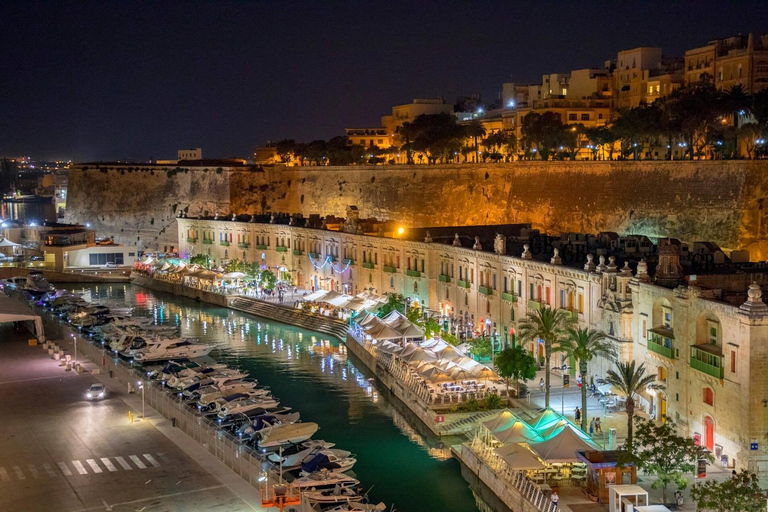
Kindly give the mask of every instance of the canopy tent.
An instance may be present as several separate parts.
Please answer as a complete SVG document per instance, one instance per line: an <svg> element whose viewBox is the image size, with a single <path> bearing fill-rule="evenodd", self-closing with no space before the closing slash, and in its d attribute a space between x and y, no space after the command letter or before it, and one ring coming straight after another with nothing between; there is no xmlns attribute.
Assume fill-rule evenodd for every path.
<svg viewBox="0 0 768 512"><path fill-rule="evenodd" d="M500 415L490 420L483 422L482 425L491 432L500 431L506 429L519 419L511 410L505 409Z"/></svg>
<svg viewBox="0 0 768 512"><path fill-rule="evenodd" d="M241 279L247 276L248 275L242 272L229 272L222 275L222 278L227 279Z"/></svg>
<svg viewBox="0 0 768 512"><path fill-rule="evenodd" d="M166 271L172 266L170 263L166 262L164 262L159 269L159 271Z"/></svg>
<svg viewBox="0 0 768 512"><path fill-rule="evenodd" d="M1 240L0 238L0 247L17 247L21 246L21 244L12 242L6 238L2 238Z"/></svg>
<svg viewBox="0 0 768 512"><path fill-rule="evenodd" d="M420 348L417 344L408 342L410 343L405 344L403 351L398 355L402 358L406 358L412 354L417 350Z"/></svg>
<svg viewBox="0 0 768 512"><path fill-rule="evenodd" d="M486 366L482 366L471 373L473 377L479 380L498 380L499 378L498 374Z"/></svg>
<svg viewBox="0 0 768 512"><path fill-rule="evenodd" d="M424 334L424 330L412 323L408 321L402 323L398 326L394 327L398 332L400 332L403 338L423 338Z"/></svg>
<svg viewBox="0 0 768 512"><path fill-rule="evenodd" d="M140 262L143 265L148 265L153 263L154 259L152 256L147 256L144 260Z"/></svg>
<svg viewBox="0 0 768 512"><path fill-rule="evenodd" d="M378 340L397 339L401 338L401 334L396 331L390 327L382 323L379 323L365 329L366 333L373 338Z"/></svg>
<svg viewBox="0 0 768 512"><path fill-rule="evenodd" d="M27 321L34 322L35 330L35 335L40 342L45 341L43 324L40 316L33 313L25 304L20 301L0 293L0 323Z"/></svg>
<svg viewBox="0 0 768 512"><path fill-rule="evenodd" d="M420 347L419 347L409 355L403 358L409 364L413 363L422 362L420 361L432 362L437 360L437 356L433 353Z"/></svg>
<svg viewBox="0 0 768 512"><path fill-rule="evenodd" d="M434 337L429 339L421 341L419 344L422 348L430 349L437 353L449 344L443 340L439 338Z"/></svg>
<svg viewBox="0 0 768 512"><path fill-rule="evenodd" d="M537 432L541 432L546 430L560 422L564 417L550 408L548 408L534 421L531 424Z"/></svg>
<svg viewBox="0 0 768 512"><path fill-rule="evenodd" d="M519 444L509 444L511 445L502 446L495 449L495 453L513 470L537 470L542 469L546 466L532 452Z"/></svg>
<svg viewBox="0 0 768 512"><path fill-rule="evenodd" d="M439 368L432 365L426 365L419 372L422 377L427 380L434 383L443 382L452 380L451 377Z"/></svg>
<svg viewBox="0 0 768 512"><path fill-rule="evenodd" d="M325 295L315 301L322 302L328 302L336 298L341 296L342 295L334 291L328 291Z"/></svg>
<svg viewBox="0 0 768 512"><path fill-rule="evenodd" d="M548 440L560 434L565 429L570 429L577 435L583 439L591 442L591 438L584 432L568 420L564 418L556 424L545 430L537 432L541 435L543 440Z"/></svg>
<svg viewBox="0 0 768 512"><path fill-rule="evenodd" d="M520 419L516 419L511 425L507 425L506 428L492 432L492 436L499 442L504 445L522 443L539 442L544 441L544 438L537 433L532 427Z"/></svg>
<svg viewBox="0 0 768 512"><path fill-rule="evenodd" d="M357 297L355 297L348 302L345 307L350 310L357 311L364 309L366 306L367 300Z"/></svg>
<svg viewBox="0 0 768 512"><path fill-rule="evenodd" d="M557 463L578 462L579 460L576 455L576 451L591 450L598 450L599 448L594 442L584 439L575 433L573 429L569 428L564 428L560 433L544 441L538 442L531 442L526 444L546 463Z"/></svg>
<svg viewBox="0 0 768 512"><path fill-rule="evenodd" d="M303 298L304 302L305 301L313 302L325 296L330 292L326 290L318 290L316 291L311 293Z"/></svg>
<svg viewBox="0 0 768 512"><path fill-rule="evenodd" d="M446 345L440 349L436 348L432 349L438 357L442 360L455 360L459 359L465 355L457 350L454 346L446 343Z"/></svg>
<svg viewBox="0 0 768 512"><path fill-rule="evenodd" d="M395 326L402 322L403 320L407 321L407 318L403 314L396 310L394 310L382 318L383 322L391 326Z"/></svg>
<svg viewBox="0 0 768 512"><path fill-rule="evenodd" d="M351 302L354 297L350 295L338 295L340 296L329 299L326 297L322 299L322 302L326 302L332 306L341 307L345 307Z"/></svg>

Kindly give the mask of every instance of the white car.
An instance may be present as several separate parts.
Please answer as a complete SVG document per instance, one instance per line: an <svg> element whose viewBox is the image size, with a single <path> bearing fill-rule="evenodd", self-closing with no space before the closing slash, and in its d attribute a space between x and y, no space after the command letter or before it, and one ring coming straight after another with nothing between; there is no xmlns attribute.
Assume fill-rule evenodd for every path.
<svg viewBox="0 0 768 512"><path fill-rule="evenodd" d="M110 269L118 268L118 266L116 263L112 262L109 262L105 264L105 268L112 268Z"/></svg>
<svg viewBox="0 0 768 512"><path fill-rule="evenodd" d="M97 400L102 399L106 397L107 391L105 387L101 384L93 384L87 389L86 394L86 398L90 400Z"/></svg>

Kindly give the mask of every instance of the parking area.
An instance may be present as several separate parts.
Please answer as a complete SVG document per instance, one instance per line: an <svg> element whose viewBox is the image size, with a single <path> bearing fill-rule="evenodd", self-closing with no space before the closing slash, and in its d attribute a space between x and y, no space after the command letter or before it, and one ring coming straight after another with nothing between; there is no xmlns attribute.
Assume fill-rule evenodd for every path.
<svg viewBox="0 0 768 512"><path fill-rule="evenodd" d="M108 387L108 394L104 400L90 401L85 398L85 390L98 379L92 375L67 372L41 348L27 346L28 335L16 334L10 324L0 324L0 472L0 510L19 511L69 511L90 510L139 511L179 511L196 510L251 511L256 509L237 496L225 483L191 458L149 421L129 422L128 417L129 407L123 400L125 390Z"/></svg>

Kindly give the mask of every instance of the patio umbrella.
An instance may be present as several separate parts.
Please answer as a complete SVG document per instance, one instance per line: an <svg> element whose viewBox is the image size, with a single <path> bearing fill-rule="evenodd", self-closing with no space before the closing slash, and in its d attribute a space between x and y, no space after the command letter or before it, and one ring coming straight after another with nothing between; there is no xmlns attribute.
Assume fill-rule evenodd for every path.
<svg viewBox="0 0 768 512"><path fill-rule="evenodd" d="M532 442L527 444L541 459L547 463L557 463L578 462L575 451L596 450L600 449L594 442L584 439L578 435L570 428L565 428L561 432L547 440L540 442Z"/></svg>
<svg viewBox="0 0 768 512"><path fill-rule="evenodd" d="M477 372L473 372L473 377L479 380L498 380L499 376L494 371L487 367L483 366Z"/></svg>
<svg viewBox="0 0 768 512"><path fill-rule="evenodd" d="M423 361L427 361L429 362L438 360L436 355L430 351L418 347L418 348L409 355L405 359L409 364L416 363Z"/></svg>
<svg viewBox="0 0 768 512"><path fill-rule="evenodd" d="M221 276L225 279L241 279L247 276L248 275L242 272L229 272L224 274Z"/></svg>
<svg viewBox="0 0 768 512"><path fill-rule="evenodd" d="M497 441L505 445L526 442L539 442L544 441L544 438L538 434L535 430L522 420L516 419L511 424L507 424L501 429L496 429L492 434Z"/></svg>
<svg viewBox="0 0 768 512"><path fill-rule="evenodd" d="M518 444L512 444L500 447L495 449L496 454L513 470L521 471L524 470L538 470L544 468L545 464L529 450Z"/></svg>

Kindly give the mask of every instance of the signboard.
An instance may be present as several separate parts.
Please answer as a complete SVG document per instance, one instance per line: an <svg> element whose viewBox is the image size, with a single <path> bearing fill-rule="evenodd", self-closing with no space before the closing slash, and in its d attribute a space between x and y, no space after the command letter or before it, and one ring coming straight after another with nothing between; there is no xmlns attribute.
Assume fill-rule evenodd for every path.
<svg viewBox="0 0 768 512"><path fill-rule="evenodd" d="M435 423L443 423L445 420L445 416L443 415L438 415L436 416L435 417Z"/></svg>
<svg viewBox="0 0 768 512"><path fill-rule="evenodd" d="M697 478L705 478L707 470L706 471L707 461L706 459L700 459L698 460L697 469Z"/></svg>
<svg viewBox="0 0 768 512"><path fill-rule="evenodd" d="M756 439L752 439L750 445L750 450L753 451L757 451L759 447L758 440Z"/></svg>
<svg viewBox="0 0 768 512"><path fill-rule="evenodd" d="M570 376L568 374L564 374L563 377L563 387L565 388L569 387Z"/></svg>

